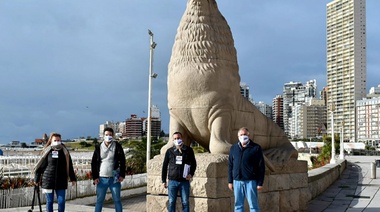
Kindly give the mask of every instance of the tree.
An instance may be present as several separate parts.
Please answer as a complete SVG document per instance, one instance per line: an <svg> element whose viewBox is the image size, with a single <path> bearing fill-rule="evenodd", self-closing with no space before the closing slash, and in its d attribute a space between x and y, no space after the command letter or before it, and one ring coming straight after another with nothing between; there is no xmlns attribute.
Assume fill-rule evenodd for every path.
<svg viewBox="0 0 380 212"><path fill-rule="evenodd" d="M126 161L127 170L128 170L135 174L140 173L145 173L146 171L146 160L147 144L147 140L144 136L141 140L131 140L127 142L126 143L125 147L129 148L129 152L125 155L128 159ZM151 157L150 159L154 157L156 155L160 154L160 149L167 143L163 142L163 139L159 139L159 141L152 143L151 148Z"/></svg>
<svg viewBox="0 0 380 212"><path fill-rule="evenodd" d="M85 147L91 146L85 141L81 141L79 144L80 144L82 148Z"/></svg>
<svg viewBox="0 0 380 212"><path fill-rule="evenodd" d="M127 154L127 158L126 162L127 170L129 170L133 173L135 174L140 173L145 173L146 171L146 163L145 165L146 159L146 139L141 140L143 141L136 140L132 140L127 143L126 147L130 148L129 149L129 151Z"/></svg>
<svg viewBox="0 0 380 212"><path fill-rule="evenodd" d="M329 137L326 135L324 135L323 138L324 144L321 150L321 152L320 154L314 162L313 160L313 165L315 168L318 167L323 166L328 163L331 159L332 141L331 137ZM335 153L339 152L340 148L340 138L339 134L335 134L334 138L335 142L334 143L335 149ZM315 161L315 165L314 163Z"/></svg>
<svg viewBox="0 0 380 212"><path fill-rule="evenodd" d="M93 145L97 145L98 144L98 140L99 139L95 138L93 140Z"/></svg>
<svg viewBox="0 0 380 212"><path fill-rule="evenodd" d="M162 129L159 136L160 137L166 137L166 135L164 131Z"/></svg>

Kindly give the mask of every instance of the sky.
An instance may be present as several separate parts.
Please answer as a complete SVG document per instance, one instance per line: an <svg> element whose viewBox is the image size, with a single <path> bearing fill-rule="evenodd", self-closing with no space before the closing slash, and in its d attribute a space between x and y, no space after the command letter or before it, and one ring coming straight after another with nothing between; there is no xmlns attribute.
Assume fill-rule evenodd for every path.
<svg viewBox="0 0 380 212"><path fill-rule="evenodd" d="M53 131L61 133L63 139L72 139L84 136L98 137L99 125L109 121L125 121L132 114L142 117L147 117L148 101L149 53L150 40L148 28L154 33L154 40L157 44L154 51L153 72L158 74L157 78L152 80L152 104L161 109L162 129L168 134L169 128L169 116L167 104L167 69L177 28L186 7L187 0L104 0L1 0L0 5L0 72L2 76L0 84L0 145L14 140L29 143ZM231 28L237 53L241 81L248 85L254 101L262 101L269 104L276 95L281 94L284 83L295 81L305 83L309 80L316 78L319 92L326 84L326 5L332 0L275 0L267 1L255 0L223 1L219 0L217 5ZM367 89L380 85L380 0L367 0Z"/></svg>

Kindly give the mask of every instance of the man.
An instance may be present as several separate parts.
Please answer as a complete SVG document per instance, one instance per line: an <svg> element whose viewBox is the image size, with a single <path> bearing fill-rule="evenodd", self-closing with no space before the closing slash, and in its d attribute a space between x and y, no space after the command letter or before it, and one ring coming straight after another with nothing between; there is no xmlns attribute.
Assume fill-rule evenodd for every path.
<svg viewBox="0 0 380 212"><path fill-rule="evenodd" d="M126 165L125 156L122 146L117 142L113 141L114 132L112 128L105 128L103 141L100 145L96 146L93 155L91 165L92 175L94 182L93 182L96 187L96 192L97 196L95 208L95 212L101 212L108 187L112 194L112 198L114 202L116 212L122 212L122 206L120 197L121 187L121 182L124 180L125 176Z"/></svg>
<svg viewBox="0 0 380 212"><path fill-rule="evenodd" d="M247 128L244 127L239 129L238 134L239 141L233 145L230 149L228 165L228 188L234 192L235 202L235 212L244 212L244 201L246 196L251 212L259 211L258 196L257 191L262 190L263 180L264 182L265 166L264 159L261 147L249 139L249 132Z"/></svg>
<svg viewBox="0 0 380 212"><path fill-rule="evenodd" d="M190 181L193 176L196 169L196 162L194 152L192 148L183 144L182 138L182 134L179 132L174 132L173 137L174 147L170 148L166 151L165 157L163 162L162 173L162 183L164 188L168 188L168 193L169 201L168 212L175 212L176 208L176 202L178 191L182 192L181 193L181 197L182 207L183 212L189 212L189 201L190 185ZM167 185L166 179L168 175L169 184ZM167 172L169 167L169 173Z"/></svg>

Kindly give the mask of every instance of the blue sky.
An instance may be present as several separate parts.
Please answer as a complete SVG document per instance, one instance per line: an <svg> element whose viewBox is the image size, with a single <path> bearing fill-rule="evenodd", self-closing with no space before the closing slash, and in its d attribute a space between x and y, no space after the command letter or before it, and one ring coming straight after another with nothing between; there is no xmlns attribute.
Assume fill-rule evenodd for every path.
<svg viewBox="0 0 380 212"><path fill-rule="evenodd" d="M97 136L100 124L106 121L122 121L134 114L140 117L146 117L148 97L149 43L148 28L154 33L154 41L158 44L154 52L154 72L159 75L152 83L152 103L161 109L163 131L168 132L169 126L169 118L167 106L167 68L177 28L186 6L186 0L111 0L107 1L93 0L23 0L1 0L0 5L0 72L2 76L0 86L0 143L7 143L13 140L17 140L28 143L52 131L60 132L65 140L82 136ZM326 4L331 0L273 0L269 1L251 0L238 1L217 1L220 10L230 25L237 49L241 80L249 85L253 99L270 104L273 97L282 93L283 84L290 81L304 82L316 78L319 91L326 83ZM367 0L367 89L380 84L380 15L377 11L380 7L380 0Z"/></svg>

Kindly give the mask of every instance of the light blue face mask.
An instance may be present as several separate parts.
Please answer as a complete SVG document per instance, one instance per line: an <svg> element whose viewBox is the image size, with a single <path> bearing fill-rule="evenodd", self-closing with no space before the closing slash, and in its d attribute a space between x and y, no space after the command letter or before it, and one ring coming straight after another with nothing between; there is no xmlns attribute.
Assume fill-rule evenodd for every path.
<svg viewBox="0 0 380 212"><path fill-rule="evenodd" d="M246 135L241 135L243 136L239 136L239 140L242 144L246 144L249 140L249 137Z"/></svg>
<svg viewBox="0 0 380 212"><path fill-rule="evenodd" d="M181 144L183 143L181 139L176 139L178 140L174 140L174 144L177 146L183 145Z"/></svg>
<svg viewBox="0 0 380 212"><path fill-rule="evenodd" d="M112 142L113 138L112 136L104 136L104 141L110 143L108 142Z"/></svg>

